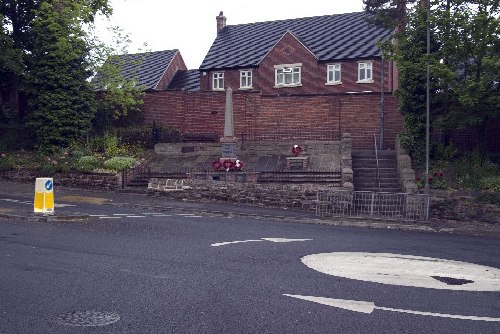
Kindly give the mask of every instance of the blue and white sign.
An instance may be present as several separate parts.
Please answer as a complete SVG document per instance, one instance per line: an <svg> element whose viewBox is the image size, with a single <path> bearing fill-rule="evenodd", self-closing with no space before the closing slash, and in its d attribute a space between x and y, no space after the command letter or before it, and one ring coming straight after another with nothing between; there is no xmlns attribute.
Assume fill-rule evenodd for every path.
<svg viewBox="0 0 500 334"><path fill-rule="evenodd" d="M45 184L45 187L47 191L51 191L53 187L53 184L51 180L47 180Z"/></svg>

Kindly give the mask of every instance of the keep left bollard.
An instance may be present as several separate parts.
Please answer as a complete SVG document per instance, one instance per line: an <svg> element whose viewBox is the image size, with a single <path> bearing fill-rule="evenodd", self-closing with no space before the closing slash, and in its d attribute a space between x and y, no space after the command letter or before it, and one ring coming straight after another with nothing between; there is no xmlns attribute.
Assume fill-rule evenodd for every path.
<svg viewBox="0 0 500 334"><path fill-rule="evenodd" d="M53 178L36 178L35 188L34 209L34 213L53 214L54 212L54 201L53 182Z"/></svg>

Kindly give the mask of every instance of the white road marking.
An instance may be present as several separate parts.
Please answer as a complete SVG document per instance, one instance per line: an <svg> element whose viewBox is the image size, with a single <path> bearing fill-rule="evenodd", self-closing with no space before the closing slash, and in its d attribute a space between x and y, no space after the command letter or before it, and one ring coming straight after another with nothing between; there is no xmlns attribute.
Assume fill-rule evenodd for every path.
<svg viewBox="0 0 500 334"><path fill-rule="evenodd" d="M370 314L375 310L379 310L427 316L456 319L477 321L500 322L500 318L472 316L426 312L411 310L399 309L376 306L373 302L350 300L336 299L321 297L283 294L286 296L299 299L313 302L329 306L366 314Z"/></svg>
<svg viewBox="0 0 500 334"><path fill-rule="evenodd" d="M69 207L74 207L77 205L70 204L66 204L56 203L55 202L54 207L58 208ZM25 203L28 204L34 204L32 203Z"/></svg>
<svg viewBox="0 0 500 334"><path fill-rule="evenodd" d="M115 213L114 212L113 216L128 216L133 214L128 213L130 214Z"/></svg>
<svg viewBox="0 0 500 334"><path fill-rule="evenodd" d="M312 239L297 239L277 238L260 238L262 239L254 240L248 240L238 241L224 242L211 244L211 246L216 247L232 244L244 243L249 242L254 242L267 241L277 243L299 242L314 240Z"/></svg>
<svg viewBox="0 0 500 334"><path fill-rule="evenodd" d="M108 216L99 216L100 219L121 219L124 217L118 217L110 216L112 217Z"/></svg>
<svg viewBox="0 0 500 334"><path fill-rule="evenodd" d="M249 242L260 242L265 240L244 240L242 241L238 241L224 242L211 244L211 246L216 247L232 244L246 243Z"/></svg>
<svg viewBox="0 0 500 334"><path fill-rule="evenodd" d="M130 218L144 218L147 216L141 216L133 215L129 215L125 217Z"/></svg>
<svg viewBox="0 0 500 334"><path fill-rule="evenodd" d="M325 274L352 279L386 284L439 289L474 291L500 291L500 269L465 262L418 256L384 253L336 252L338 253L324 253L305 256L301 260L307 267Z"/></svg>
<svg viewBox="0 0 500 334"><path fill-rule="evenodd" d="M277 238L261 238L264 240L276 243L284 243L293 242L306 241L310 241L314 239L295 239Z"/></svg>
<svg viewBox="0 0 500 334"><path fill-rule="evenodd" d="M155 214L151 216L154 217L170 217L174 215L169 214Z"/></svg>
<svg viewBox="0 0 500 334"><path fill-rule="evenodd" d="M178 213L174 215L181 216L194 216L194 214L190 213Z"/></svg>
<svg viewBox="0 0 500 334"><path fill-rule="evenodd" d="M101 217L104 215L95 215L91 214L88 216L93 217Z"/></svg>
<svg viewBox="0 0 500 334"><path fill-rule="evenodd" d="M19 202L19 200L13 199L0 199L0 200L10 202Z"/></svg>

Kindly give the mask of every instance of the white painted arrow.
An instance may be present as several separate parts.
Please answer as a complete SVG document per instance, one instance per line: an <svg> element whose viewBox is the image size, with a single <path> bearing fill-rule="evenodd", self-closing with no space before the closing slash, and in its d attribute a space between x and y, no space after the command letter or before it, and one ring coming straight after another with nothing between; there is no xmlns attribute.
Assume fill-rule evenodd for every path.
<svg viewBox="0 0 500 334"><path fill-rule="evenodd" d="M252 240L245 240L237 241L223 242L211 244L212 247L217 247L232 244L244 243L251 242L255 242L268 241L276 243L283 243L294 242L309 241L313 239L296 239L276 238L260 238L262 239Z"/></svg>
<svg viewBox="0 0 500 334"><path fill-rule="evenodd" d="M376 306L373 302L351 300L335 299L323 297L307 296L284 294L284 296L295 298L333 307L361 313L371 314L375 310L379 310L427 316L456 319L480 321L496 322L500 322L500 318L483 317L458 315L416 311L412 310L399 309Z"/></svg>

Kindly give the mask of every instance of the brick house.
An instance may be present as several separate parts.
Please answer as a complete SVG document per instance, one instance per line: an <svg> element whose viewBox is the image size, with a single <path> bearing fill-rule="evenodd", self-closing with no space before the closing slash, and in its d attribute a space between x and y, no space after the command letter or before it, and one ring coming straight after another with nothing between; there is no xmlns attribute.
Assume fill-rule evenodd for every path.
<svg viewBox="0 0 500 334"><path fill-rule="evenodd" d="M192 135L214 134L216 138L223 135L225 91L229 86L233 89L234 123L236 136L246 140L298 140L302 139L329 140L338 140L343 132L348 132L352 134L354 148L373 147L373 133L379 138L381 131L381 103L383 99L384 121L384 147L393 147L396 135L402 128L402 119L397 110L397 102L393 93L397 85L397 74L392 62L382 61L381 52L377 45L378 41L391 38L391 31L371 24L369 13L364 12L235 25L227 25L222 12L216 18L217 36L198 70L190 70L180 67L169 82L168 78L145 96L145 121L175 127L185 134Z"/></svg>

